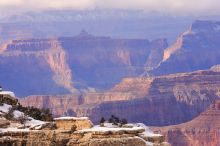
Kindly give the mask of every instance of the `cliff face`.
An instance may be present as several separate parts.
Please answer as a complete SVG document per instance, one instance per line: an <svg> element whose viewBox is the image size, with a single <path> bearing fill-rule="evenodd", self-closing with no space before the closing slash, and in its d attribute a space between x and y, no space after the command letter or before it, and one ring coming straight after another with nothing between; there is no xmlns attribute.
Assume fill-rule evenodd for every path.
<svg viewBox="0 0 220 146"><path fill-rule="evenodd" d="M1 59L0 64L0 70L2 71L1 78L1 84L6 88L10 87L12 89L20 95L39 94L39 93L44 94L53 93L55 94L60 93L64 93L72 91L72 85L70 69L69 70L68 66L65 61L66 60L65 53L59 45L56 39L51 40L29 40L25 41L23 40L17 41L13 41L7 45L6 49L0 56Z"/></svg>
<svg viewBox="0 0 220 146"><path fill-rule="evenodd" d="M93 103L90 108L89 105L83 106L77 108L79 115L87 114L87 116L91 116L92 120L97 122L100 117L113 114L124 117L131 121L137 122L138 121L143 122L149 125L165 125L176 124L191 120L194 116L195 117L206 109L214 99L218 97L217 92L219 89L219 73L210 71L199 71L199 72L180 74L171 75L152 78L136 78L130 79L130 82L126 81L121 83L117 86L110 92L97 97L91 96L94 101L104 101L104 103L96 102L98 105L94 106L94 102ZM118 92L117 87L120 87L120 92ZM84 101L87 101L86 96Z"/></svg>
<svg viewBox="0 0 220 146"><path fill-rule="evenodd" d="M101 126L97 125L95 127L87 117L61 117L55 119L55 122L50 122L44 123L46 122L41 121L45 126L40 125L36 125L37 129L33 130L32 128L27 128L5 127L1 127L0 134L0 145L5 146L13 146L11 145L22 146L24 145L29 146L89 146L95 146L99 145L106 146L122 146L120 145L127 146L132 146L136 145L141 146L170 146L170 144L164 141L165 137L159 134L155 134L146 126L142 124L126 124L119 126L114 125L111 123L105 123ZM75 129L73 128L75 125Z"/></svg>
<svg viewBox="0 0 220 146"><path fill-rule="evenodd" d="M116 84L120 82L122 78L141 75L147 68L158 64L160 59L162 59L163 50L167 47L166 40L161 39L150 42L150 41L143 39L117 39L106 37L98 37L90 35L86 33L82 34L72 38L60 38L61 45L64 48L68 55L68 59L67 61L72 71L72 76L74 76L74 80L76 83L76 87L90 87L98 89L108 89L112 87ZM154 57L158 55L160 57Z"/></svg>
<svg viewBox="0 0 220 146"><path fill-rule="evenodd" d="M47 52L44 56L47 61L48 65L49 63L50 68L53 72L53 74L52 78L55 82L56 84L61 86L67 89L72 93L76 91L76 89L74 89L72 81L72 74L70 69L69 66L66 61L67 61L66 54L65 52L57 40L51 40L51 48L47 50Z"/></svg>
<svg viewBox="0 0 220 146"><path fill-rule="evenodd" d="M216 64L219 64L220 62L219 58L220 54L219 48L220 44L218 40L219 40L220 36L220 22L218 21L199 21L199 20L194 22L190 28L180 36L174 44L169 47L164 51L163 60L160 64L157 69L153 70L152 71L153 74L157 75L174 73L181 72L186 72L198 70L202 70L207 69Z"/></svg>
<svg viewBox="0 0 220 146"><path fill-rule="evenodd" d="M153 66L159 63L160 58L162 58L163 51L167 46L166 41L162 39L150 42L150 41L143 39L114 39L107 37L98 37L90 35L85 32L75 37L62 38L19 40L15 40L5 44L0 49L0 70L5 72L0 77L1 85L14 91L20 96L39 94L50 94L77 93L77 89L90 89L90 87L98 89L104 89L112 87L123 78L129 76L136 76L142 74L148 66Z"/></svg>
<svg viewBox="0 0 220 146"><path fill-rule="evenodd" d="M197 145L204 146L218 146L220 143L220 138L219 140L220 134L220 121L219 123L220 117L220 99L218 98L213 102L207 110L191 121L186 123L174 126L162 127L158 127L153 130L158 131L166 135L166 139L173 145L178 146L199 146Z"/></svg>
<svg viewBox="0 0 220 146"><path fill-rule="evenodd" d="M127 78L110 90L102 93L94 92L87 93L80 96L69 95L68 102L77 101L71 104L63 104L66 99L61 97L63 96L51 97L49 104L47 101L48 98L36 96L31 96L21 100L22 104L27 105L31 105L41 107L47 107L51 108L54 114L57 115L64 114L67 110L71 111L78 116L89 116L96 124L102 116L107 117L113 114L120 117L126 118L130 121L135 122L142 122L151 125L165 125L176 124L188 121L197 116L207 108L214 99L218 97L218 93L220 82L220 73L209 70L207 71L199 71L190 73L176 74L165 76L154 77L148 78L144 77L134 78ZM42 99L38 102L33 102L37 99Z"/></svg>

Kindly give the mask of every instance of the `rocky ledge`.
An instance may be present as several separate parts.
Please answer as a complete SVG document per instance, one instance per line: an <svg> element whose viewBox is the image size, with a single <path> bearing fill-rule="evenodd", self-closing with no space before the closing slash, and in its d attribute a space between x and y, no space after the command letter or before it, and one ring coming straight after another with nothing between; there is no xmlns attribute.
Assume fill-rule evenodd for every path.
<svg viewBox="0 0 220 146"><path fill-rule="evenodd" d="M91 122L88 118L82 117L84 118L76 118L64 117L62 118L56 119L54 123L55 125L59 124L59 127L52 129L45 127L40 130L21 129L15 128L0 128L0 145L9 146L13 145L20 146L24 146L22 145L29 146L114 146L135 146L133 145L142 146L170 146L170 144L164 141L165 139L163 135L155 134L149 130L149 128L142 124L125 124L122 126L118 126L111 123L105 123L101 125L92 126ZM81 126L80 129L82 130L77 130L77 126L73 124L75 123ZM72 127L66 126L72 121ZM62 125L65 125L66 128L62 128ZM80 122L84 123L80 125Z"/></svg>

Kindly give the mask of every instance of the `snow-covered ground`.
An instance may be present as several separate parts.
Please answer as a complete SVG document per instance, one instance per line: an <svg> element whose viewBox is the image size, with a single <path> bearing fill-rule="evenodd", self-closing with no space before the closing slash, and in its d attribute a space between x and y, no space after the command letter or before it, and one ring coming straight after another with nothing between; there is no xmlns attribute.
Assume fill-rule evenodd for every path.
<svg viewBox="0 0 220 146"><path fill-rule="evenodd" d="M162 136L159 134L155 134L145 125L141 123L133 124L127 124L121 127L118 126L111 123L104 123L104 125L102 126L97 125L92 127L92 128L87 129L79 130L79 132L100 132L117 131L127 131L142 130L144 129L145 130L142 134L145 136L151 137L156 136Z"/></svg>
<svg viewBox="0 0 220 146"><path fill-rule="evenodd" d="M90 118L86 117L70 117L66 116L68 117L62 117L56 118L53 120L88 120Z"/></svg>
<svg viewBox="0 0 220 146"><path fill-rule="evenodd" d="M0 91L0 95L9 95L14 98L15 98L15 94L13 92L9 91Z"/></svg>
<svg viewBox="0 0 220 146"><path fill-rule="evenodd" d="M145 125L141 123L129 124L123 125L125 126L120 127L111 123L104 123L104 125L102 126L97 125L92 127L92 128L80 130L77 132L98 132L119 131L133 131L146 130L142 133L142 136L150 137L161 136L160 134L155 134ZM11 124L8 128L4 129L0 129L0 132L11 131L22 131L22 130L26 131L30 128L33 129L41 129L42 126L47 123L39 120L34 119L30 117L26 117L27 119L25 123L23 125L28 128L23 129L19 129L19 125L22 126L22 124L16 123ZM60 118L55 118L55 120L87 120L90 118L86 117L58 117ZM12 106L7 104L3 104L3 106L0 106L0 115L3 114L7 113ZM17 110L16 110L12 113L14 114L14 118L17 119L20 117L25 116L24 113Z"/></svg>
<svg viewBox="0 0 220 146"><path fill-rule="evenodd" d="M2 113L7 113L8 112L11 107L12 109L12 106L7 104L2 104L4 105L0 106L0 115L4 114Z"/></svg>
<svg viewBox="0 0 220 146"><path fill-rule="evenodd" d="M145 132L141 133L145 136L150 137L154 137L163 136L160 134L156 134L152 132L154 131L151 131L149 127L142 123L136 123L138 124L133 124L139 127L143 127L145 130Z"/></svg>
<svg viewBox="0 0 220 146"><path fill-rule="evenodd" d="M141 130L144 128L140 127L134 127L130 128L116 127L102 127L98 125L97 125L89 129L78 130L80 131L78 132L101 132L116 131L128 131Z"/></svg>
<svg viewBox="0 0 220 146"><path fill-rule="evenodd" d="M25 131L30 130L28 129L31 128L40 129L41 127L42 126L48 122L46 122L34 119L32 117L26 116L26 120L27 119L24 123L25 124L21 124L18 122L11 122L10 126L7 128L0 128L0 132L17 131ZM3 115L9 112L9 109L13 107L12 106L7 104L2 104L4 105L0 106L0 115ZM17 110L15 110L14 112L13 110L14 119L17 119L23 116L24 118L25 114L24 113ZM21 128L18 128L23 126L28 127L30 128L19 129Z"/></svg>

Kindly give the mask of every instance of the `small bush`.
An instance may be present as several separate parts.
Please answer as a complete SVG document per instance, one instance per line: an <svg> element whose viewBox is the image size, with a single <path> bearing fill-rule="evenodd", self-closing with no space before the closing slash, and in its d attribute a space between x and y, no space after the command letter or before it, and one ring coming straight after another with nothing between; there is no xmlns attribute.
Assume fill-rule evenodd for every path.
<svg viewBox="0 0 220 146"><path fill-rule="evenodd" d="M100 124L105 122L105 118L103 116L100 121Z"/></svg>
<svg viewBox="0 0 220 146"><path fill-rule="evenodd" d="M122 119L122 120L119 118L113 115L111 115L111 116L108 121L108 122L113 124L116 125L121 126L128 123L126 119Z"/></svg>
<svg viewBox="0 0 220 146"><path fill-rule="evenodd" d="M126 119L122 119L121 122L122 125L124 125L128 123Z"/></svg>
<svg viewBox="0 0 220 146"><path fill-rule="evenodd" d="M72 133L76 131L77 130L77 126L76 125L72 125L71 127L71 131L70 129L71 133Z"/></svg>
<svg viewBox="0 0 220 146"><path fill-rule="evenodd" d="M119 122L120 124L120 119L117 117L113 115L112 114L109 120L109 122L115 124L113 125L118 125Z"/></svg>
<svg viewBox="0 0 220 146"><path fill-rule="evenodd" d="M18 100L16 99L12 99L8 97L0 96L0 105L3 105L3 103L11 105L17 105L18 104Z"/></svg>
<svg viewBox="0 0 220 146"><path fill-rule="evenodd" d="M44 109L46 108L40 109L33 107L23 107L23 106L19 104L13 108L15 108L15 109L20 111L24 113L24 114L29 116L37 120L46 121L53 121L53 116L50 110L51 109Z"/></svg>
<svg viewBox="0 0 220 146"><path fill-rule="evenodd" d="M10 108L8 112L9 113L7 113L3 116L8 120L13 120L14 118L14 113L13 115L14 109L12 108Z"/></svg>
<svg viewBox="0 0 220 146"><path fill-rule="evenodd" d="M23 124L25 124L25 123L28 119L28 117L24 115L19 116L16 120L20 123Z"/></svg>
<svg viewBox="0 0 220 146"><path fill-rule="evenodd" d="M103 116L100 121L100 126L104 126L104 122L106 121Z"/></svg>

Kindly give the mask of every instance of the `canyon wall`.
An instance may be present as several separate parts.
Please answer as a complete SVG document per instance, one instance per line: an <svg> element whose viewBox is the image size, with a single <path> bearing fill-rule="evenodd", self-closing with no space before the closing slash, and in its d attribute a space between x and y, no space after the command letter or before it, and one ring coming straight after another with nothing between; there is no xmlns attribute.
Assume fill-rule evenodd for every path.
<svg viewBox="0 0 220 146"><path fill-rule="evenodd" d="M220 22L216 21L198 21L194 22L188 30L181 35L173 45L169 46L164 38L151 41L144 39L120 39L103 36L95 36L83 31L80 34L73 37L65 37L42 39L24 39L11 41L0 46L0 71L4 71L3 76L0 76L1 83L4 88L14 90L19 97L38 94L65 94L92 91L105 91L110 89L120 82L124 78L141 76L145 77L159 75L163 75L175 73L196 71L209 69L212 65L220 64L220 55L219 48L220 44L218 40L220 36ZM14 87L14 83L19 84L19 86ZM46 81L42 84L38 81ZM23 82L25 80L30 82Z"/></svg>
<svg viewBox="0 0 220 146"><path fill-rule="evenodd" d="M168 74L173 73L184 72L188 72L198 70L202 70L210 68L212 66L220 63L220 52L219 50L220 42L218 41L220 37L220 21L198 20L192 24L188 30L180 35L177 39L175 43L166 49L165 50L163 59L160 64L156 69L152 70L151 71L152 74L157 75Z"/></svg>
<svg viewBox="0 0 220 146"><path fill-rule="evenodd" d="M166 140L170 142L172 145L179 146L219 146L220 144L220 138L219 140L220 134L220 121L219 123L220 117L220 99L218 98L210 105L208 109L192 120L192 121L178 125L171 126L165 127L154 127L154 130L160 133L162 133L166 135Z"/></svg>
<svg viewBox="0 0 220 146"><path fill-rule="evenodd" d="M113 87L116 84L123 78L129 76L137 76L143 73L146 69L159 63L163 56L163 51L167 46L166 40L162 39L151 41L144 39L116 39L108 37L101 37L93 36L85 32L81 32L80 34L74 37L67 37L43 39L14 40L4 45L0 48L0 69L3 73L0 77L1 85L7 89L15 91L18 96L23 96L39 94L51 94L53 95L58 94L79 93L78 89L83 92L87 90L101 90Z"/></svg>
<svg viewBox="0 0 220 146"><path fill-rule="evenodd" d="M220 85L220 72L209 70L205 71L200 71L189 73L185 73L154 77L146 78L148 77L127 78L110 90L105 92L92 92L79 95L65 95L68 97L56 96L49 97L43 96L32 96L22 99L21 98L21 103L26 106L48 107L52 109L53 112L56 116L66 114L68 115L68 111L73 114L79 116L87 116L91 118L93 122L98 123L101 117L108 117L113 114L117 116L125 118L132 122L142 122L148 125L169 125L176 124L188 121L197 116L209 106L214 99L218 98L218 92Z"/></svg>

